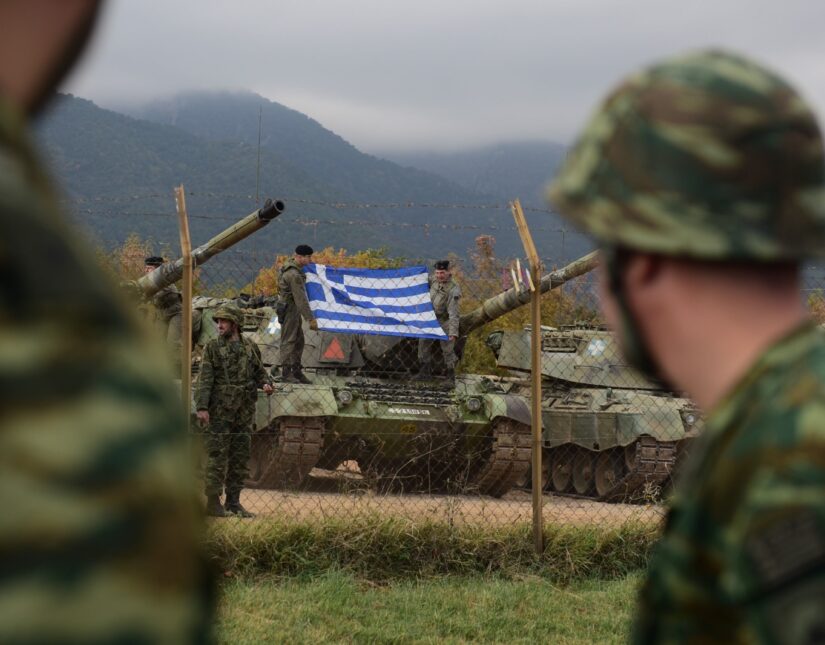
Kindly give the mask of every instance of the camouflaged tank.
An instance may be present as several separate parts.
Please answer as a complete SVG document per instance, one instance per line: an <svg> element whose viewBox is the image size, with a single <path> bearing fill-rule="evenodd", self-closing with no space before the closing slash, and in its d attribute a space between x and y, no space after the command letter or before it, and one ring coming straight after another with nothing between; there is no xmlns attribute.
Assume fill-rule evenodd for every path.
<svg viewBox="0 0 825 645"><path fill-rule="evenodd" d="M669 483L683 453L700 431L701 423L696 407L691 401L668 392L625 364L612 334L601 326L572 325L559 328L542 328L542 368L543 480L546 490L557 494L581 496L610 502L653 501ZM486 341L496 356L497 365L523 377L522 391L529 396L530 350L530 331L494 331Z"/></svg>
<svg viewBox="0 0 825 645"><path fill-rule="evenodd" d="M358 462L359 483L385 490L428 492L463 492L502 496L524 477L530 465L530 415L528 403L511 381L493 376L459 374L454 383L438 378L420 383L411 379L418 369L416 339L312 331L305 327L305 347L301 362L312 384L276 383L273 396L259 395L252 444L249 486L261 488L296 488L306 484L314 467L328 472L345 463ZM273 307L246 309L245 334L259 345L265 365L278 368L280 327ZM460 319L462 337L491 320L490 311L501 315L529 301L529 294L511 288ZM540 288L546 292L591 269L595 260L592 255L544 277ZM205 339L211 334L211 316L203 315ZM207 309L218 306L216 301L203 303ZM495 300L497 307L485 306Z"/></svg>

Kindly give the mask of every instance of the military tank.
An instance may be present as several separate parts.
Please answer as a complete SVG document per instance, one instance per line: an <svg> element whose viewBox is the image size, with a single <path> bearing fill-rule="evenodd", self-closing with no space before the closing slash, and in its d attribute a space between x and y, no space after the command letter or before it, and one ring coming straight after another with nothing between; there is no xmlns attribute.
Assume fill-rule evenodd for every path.
<svg viewBox="0 0 825 645"><path fill-rule="evenodd" d="M332 470L344 462L357 462L362 480L384 491L461 492L501 496L523 477L529 467L531 446L529 405L514 383L494 376L458 375L453 383L437 378L423 383L410 379L417 370L417 339L382 336L364 336L306 330L302 364L314 382L308 385L277 382L275 395L258 397L248 486L262 488L296 488L305 484L313 468ZM280 326L272 306L246 310L245 332L260 346L264 363L277 369ZM494 297L461 318L461 334L465 336L487 322L530 301L530 294L515 288ZM596 264L593 254L544 276L539 288L545 293L590 270ZM220 301L204 302L204 311L220 305ZM203 315L205 328L212 317Z"/></svg>
<svg viewBox="0 0 825 645"><path fill-rule="evenodd" d="M701 420L694 403L668 391L624 363L612 333L602 326L580 324L541 330L543 393L542 406L543 484L546 490L559 495L572 495L611 502L655 501L670 481L689 445L701 430ZM528 331L495 331L486 340L496 357L497 365L526 380L531 370L531 337ZM519 390L529 395L529 384L523 380Z"/></svg>

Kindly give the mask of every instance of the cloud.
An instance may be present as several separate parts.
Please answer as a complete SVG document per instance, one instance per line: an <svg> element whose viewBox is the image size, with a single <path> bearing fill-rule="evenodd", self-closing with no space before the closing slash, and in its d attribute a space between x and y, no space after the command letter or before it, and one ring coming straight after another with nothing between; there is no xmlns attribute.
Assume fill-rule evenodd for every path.
<svg viewBox="0 0 825 645"><path fill-rule="evenodd" d="M109 4L98 35L82 69L71 80L68 90L111 107L194 89L250 89L308 114L363 149L452 148L512 139L536 138L568 141L611 85L635 67L665 55L711 45L740 50L773 66L798 84L820 113L825 113L825 44L819 32L825 20L825 4L800 0L742 0L682 2L657 0L437 0L347 0L287 0L276 3L252 0L243 3L145 0L141 2L120 1Z"/></svg>

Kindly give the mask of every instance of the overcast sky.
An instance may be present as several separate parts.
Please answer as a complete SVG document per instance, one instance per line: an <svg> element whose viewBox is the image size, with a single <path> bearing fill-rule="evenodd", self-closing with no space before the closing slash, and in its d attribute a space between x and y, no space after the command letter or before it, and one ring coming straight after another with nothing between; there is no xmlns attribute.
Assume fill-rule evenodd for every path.
<svg viewBox="0 0 825 645"><path fill-rule="evenodd" d="M89 52L64 89L108 107L144 101L190 89L248 89L311 116L364 151L431 149L450 150L509 140L539 139L569 142L597 102L620 77L645 62L694 47L721 46L751 54L786 75L804 92L821 116L825 114L825 2L814 0L261 0L234 1L196 0L110 0Z"/></svg>

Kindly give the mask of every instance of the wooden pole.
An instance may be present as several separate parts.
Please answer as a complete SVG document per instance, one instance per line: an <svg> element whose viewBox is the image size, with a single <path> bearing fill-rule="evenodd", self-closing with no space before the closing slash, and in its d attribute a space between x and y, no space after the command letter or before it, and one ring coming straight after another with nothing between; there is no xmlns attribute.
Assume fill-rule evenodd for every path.
<svg viewBox="0 0 825 645"><path fill-rule="evenodd" d="M189 429L191 413L191 364L192 348L191 344L192 332L192 304L193 268L191 242L185 200L185 192L182 184L175 189L175 199L178 216L181 248L181 254L183 261L183 277L181 341L181 395L187 433Z"/></svg>
<svg viewBox="0 0 825 645"><path fill-rule="evenodd" d="M532 432L532 515L534 543L537 554L543 553L543 523L542 514L543 508L542 485L542 425L541 402L542 393L541 374L541 291L535 287L541 283L541 264L519 200L517 198L510 206L530 265L531 315L531 410Z"/></svg>

